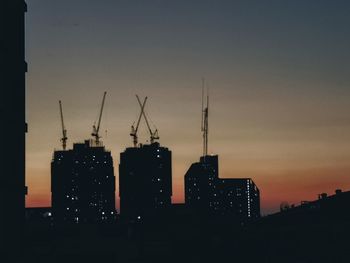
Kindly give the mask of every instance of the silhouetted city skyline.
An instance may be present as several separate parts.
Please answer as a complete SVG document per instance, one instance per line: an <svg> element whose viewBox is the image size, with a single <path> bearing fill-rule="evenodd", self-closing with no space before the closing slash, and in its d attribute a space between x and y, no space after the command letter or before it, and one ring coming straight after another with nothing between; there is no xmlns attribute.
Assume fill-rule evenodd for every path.
<svg viewBox="0 0 350 263"><path fill-rule="evenodd" d="M5 0L0 10L5 23L2 29L3 97L1 101L3 150L1 154L0 193L0 262L182 262L347 262L350 255L347 248L350 231L350 166L349 79L348 47L350 43L349 18L350 2L340 0L332 3L328 1L281 3L274 1L201 1L151 1L147 2L104 1L100 2L27 0ZM136 94L137 103L131 103L132 94Z"/></svg>
<svg viewBox="0 0 350 263"><path fill-rule="evenodd" d="M173 201L180 203L184 202L183 176L192 162L197 160L202 147L198 129L201 81L204 76L209 88L212 108L209 153L220 154L221 177L252 178L261 189L262 214L278 211L280 202L298 203L299 198L307 200L324 191L331 192L337 188L350 188L348 159L350 155L348 115L349 109L348 69L349 23L349 4L345 1L315 3L302 1L283 5L274 1L248 3L244 1L203 1L199 6L196 0L168 2L149 1L136 4L122 1L95 2L77 1L50 1L32 0L28 2L30 12L26 13L26 46L29 69L27 76L27 119L30 131L27 146L27 180L29 188L26 206L48 206L50 202L50 161L53 148L60 149L61 132L57 100L63 100L66 128L70 133L69 146L88 137L91 131L91 125L98 115L97 107L103 91L107 91L110 102L106 106L100 133L105 143L114 154L117 163L121 152L132 145L128 135L131 123L138 116L139 108L133 95L148 96L147 110L161 132L162 143L173 151ZM148 133L143 122L140 129L140 141L147 141Z"/></svg>

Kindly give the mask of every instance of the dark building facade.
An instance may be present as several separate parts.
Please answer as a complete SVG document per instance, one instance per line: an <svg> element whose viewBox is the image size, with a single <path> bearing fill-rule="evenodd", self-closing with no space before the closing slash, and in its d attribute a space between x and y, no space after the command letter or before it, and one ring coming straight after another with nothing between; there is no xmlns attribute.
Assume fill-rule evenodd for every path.
<svg viewBox="0 0 350 263"><path fill-rule="evenodd" d="M55 151L51 165L51 181L52 203L52 210L54 221L58 223L95 223L110 222L114 220L116 216L115 201L115 180L113 164L113 160L110 152L105 150L105 147L100 144L97 147L91 140L87 140L83 143L75 143L72 150L62 151Z"/></svg>
<svg viewBox="0 0 350 263"><path fill-rule="evenodd" d="M186 207L196 213L203 213L211 215L225 216L229 216L238 222L244 222L256 219L260 217L260 194L259 190L253 181L249 178L219 178L218 165L218 158L217 154L212 156L205 156L201 157L199 162L193 163L185 175L185 199Z"/></svg>
<svg viewBox="0 0 350 263"><path fill-rule="evenodd" d="M265 220L267 221L271 220L277 223L283 223L294 224L298 223L302 224L307 223L307 224L312 223L326 221L328 222L340 220L346 220L348 223L350 219L350 191L344 191L337 189L333 195L329 195L326 193L319 194L318 199L311 201L301 201L299 205L292 204L292 205L285 204L281 205L280 212L267 216Z"/></svg>
<svg viewBox="0 0 350 263"><path fill-rule="evenodd" d="M171 207L172 185L172 172L171 151L164 147L162 147L156 142L151 144L128 148L120 154L119 174L120 204L120 212L122 217L129 219L139 219L143 216L157 216Z"/></svg>
<svg viewBox="0 0 350 263"><path fill-rule="evenodd" d="M22 238L25 210L25 196L26 192L25 181L25 134L27 130L25 120L25 74L27 70L27 65L25 61L25 13L27 8L26 3L22 0L5 0L1 2L0 14L1 18L1 65L1 99L0 106L1 118L3 125L0 131L3 149L0 154L0 164L2 170L0 174L0 205L1 209L0 218L0 255L0 261L7 255L19 255L23 245Z"/></svg>
<svg viewBox="0 0 350 263"><path fill-rule="evenodd" d="M259 190L253 181L249 178L226 178L224 179L219 179L217 184L219 200L218 203L220 207L220 212L224 215L229 215L242 221L248 220L252 220L260 218L260 194Z"/></svg>
<svg viewBox="0 0 350 263"><path fill-rule="evenodd" d="M217 210L217 204L218 200L217 195L216 183L218 180L218 156L217 155L213 156L209 156L201 157L199 162L193 163L190 167L185 176L185 202L187 206L198 211L208 211Z"/></svg>

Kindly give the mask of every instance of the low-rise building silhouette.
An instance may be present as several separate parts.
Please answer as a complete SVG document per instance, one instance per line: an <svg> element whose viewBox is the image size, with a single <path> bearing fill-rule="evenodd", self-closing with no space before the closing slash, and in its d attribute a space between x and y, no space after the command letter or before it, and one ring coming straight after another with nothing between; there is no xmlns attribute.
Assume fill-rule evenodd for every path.
<svg viewBox="0 0 350 263"><path fill-rule="evenodd" d="M122 217L129 219L141 219L141 217L153 215L156 216L165 211L171 206L172 186L172 175L171 152L168 148L161 147L158 141L150 144L127 148L125 151L120 154L119 177L120 213Z"/></svg>
<svg viewBox="0 0 350 263"><path fill-rule="evenodd" d="M83 143L78 143L74 144L73 149L65 151L55 151L51 165L51 181L52 203L52 211L55 222L60 223L94 223L109 222L115 219L116 215L115 202L115 180L112 155L110 151L107 151L101 143L97 145L91 140L87 140Z"/></svg>

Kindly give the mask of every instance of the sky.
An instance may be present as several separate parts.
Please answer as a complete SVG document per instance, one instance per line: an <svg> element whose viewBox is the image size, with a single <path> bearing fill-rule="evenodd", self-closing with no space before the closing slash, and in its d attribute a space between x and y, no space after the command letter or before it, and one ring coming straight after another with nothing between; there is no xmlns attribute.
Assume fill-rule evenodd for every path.
<svg viewBox="0 0 350 263"><path fill-rule="evenodd" d="M29 191L26 200L26 206L50 206L50 164L54 149L60 149L61 131L58 100L62 100L69 147L90 137L92 126L97 118L103 92L108 91L101 127L104 144L112 153L118 190L118 174L119 154L132 144L130 128L140 111L135 95L148 96L146 111L153 125L158 128L161 145L169 148L173 154L173 202L184 202L184 175L192 162L196 162L202 153L201 118L201 79L205 77L210 96L209 133L209 153L219 155L219 177L252 178L260 189L262 214L277 212L281 201L299 205L300 201L317 199L318 194L324 192L331 194L337 189L350 190L350 51L350 1L300 0L291 1L159 0L96 0L27 0L28 10L26 17L26 58L29 67L27 77L27 120L28 124L26 181ZM141 122L139 142L146 142L149 138L144 122Z"/></svg>

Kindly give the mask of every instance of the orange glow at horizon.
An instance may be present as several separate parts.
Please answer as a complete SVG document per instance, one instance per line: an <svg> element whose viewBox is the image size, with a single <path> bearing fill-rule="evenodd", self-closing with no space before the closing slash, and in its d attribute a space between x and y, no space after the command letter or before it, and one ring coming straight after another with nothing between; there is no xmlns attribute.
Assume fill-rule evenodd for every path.
<svg viewBox="0 0 350 263"><path fill-rule="evenodd" d="M204 76L210 90L209 125L209 153L219 154L219 177L240 178L252 178L260 190L262 214L278 211L281 202L298 204L304 200L316 200L318 194L324 192L332 195L337 188L350 190L350 71L349 62L350 30L349 1L335 4L330 0L318 5L313 1L292 1L287 7L277 1L253 1L202 1L201 6L195 1L135 1L106 1L102 4L98 1L27 1L29 10L26 14L26 59L28 66L26 77L26 120L29 130L26 136L26 184L28 188L26 206L50 206L50 163L54 149L61 149L60 139L62 135L58 102L62 101L69 150L74 142L80 142L90 136L93 124L97 118L103 91L107 93L100 131L105 146L112 152L116 181L116 195L118 204L118 173L119 153L133 145L129 134L132 123L137 119L140 109L135 96L148 97L146 109L151 126L158 128L161 145L172 151L173 202L184 202L184 176L191 163L197 162L202 152L201 117L201 81ZM146 124L141 122L139 132L139 142L147 143L149 136Z"/></svg>
<svg viewBox="0 0 350 263"><path fill-rule="evenodd" d="M302 201L311 201L317 199L318 194L325 192L330 195L334 194L336 189L341 189L344 191L350 190L350 166L342 167L328 167L309 169L292 169L284 171L280 171L279 174L266 174L262 173L254 175L255 171L251 172L245 171L247 175L242 177L251 177L260 189L262 214L267 214L278 211L280 203L284 201L297 205ZM26 207L49 207L51 204L51 197L49 191L49 180L42 182L38 179L36 180L29 180L27 184L29 187L29 193L26 199ZM172 203L184 203L184 187L180 172L185 174L184 166L173 168L177 172L176 176L173 171L173 190ZM116 180L116 206L119 211L118 172L115 170ZM46 175L37 177L44 178L49 178L47 171L43 171ZM220 177L235 177L239 178L239 176L233 176L231 172L231 176L225 176L221 175ZM232 172L235 173L244 174L243 170Z"/></svg>

